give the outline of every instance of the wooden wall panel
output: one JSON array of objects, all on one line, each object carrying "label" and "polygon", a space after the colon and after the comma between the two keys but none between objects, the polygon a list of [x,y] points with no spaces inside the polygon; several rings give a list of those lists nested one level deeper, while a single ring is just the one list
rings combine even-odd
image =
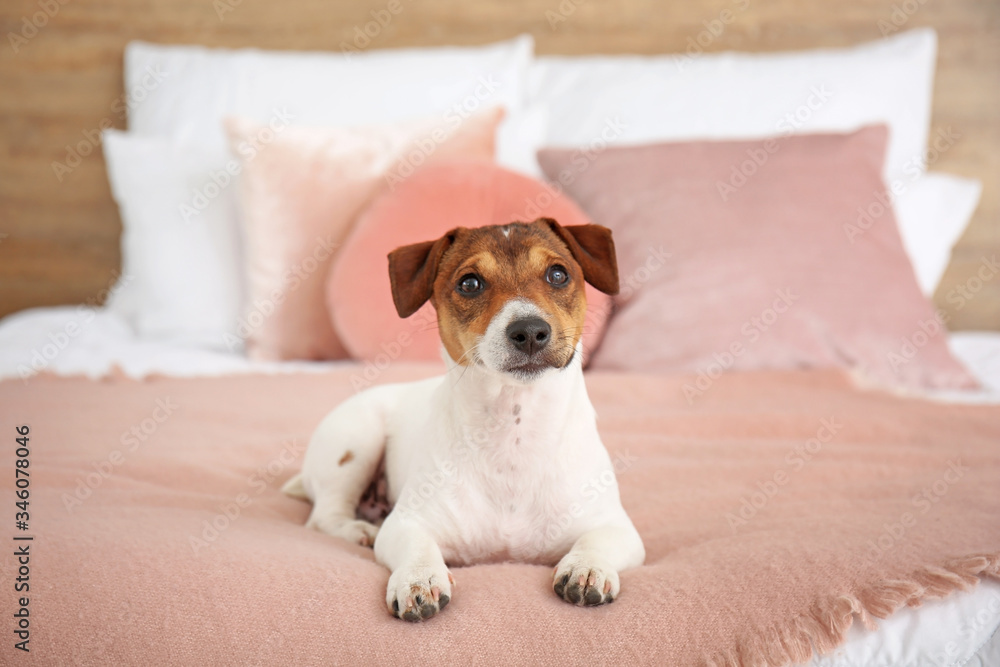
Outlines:
[{"label": "wooden wall panel", "polygon": [[[66,0],[5,0],[0,7],[0,229],[0,316],[28,306],[84,302],[105,288],[119,266],[119,218],[106,181],[103,158],[98,148],[60,182],[52,170],[52,162],[65,160],[66,144],[75,144],[106,119],[120,129],[126,122],[113,108],[122,93],[122,52],[131,38],[164,43],[198,43],[214,46],[337,50],[389,0]],[[368,48],[487,43],[527,31],[536,37],[538,53],[676,53],[724,10],[733,10],[735,18],[705,51],[739,50],[766,51],[850,45],[881,37],[879,21],[891,21],[895,6],[913,10],[903,27],[932,26],[940,33],[940,50],[932,129],[952,127],[962,138],[933,164],[934,169],[982,179],[985,191],[973,224],[958,245],[935,301],[951,313],[952,328],[1000,329],[1000,274],[979,282],[985,258],[1000,257],[1000,4],[991,0],[843,0],[836,2],[773,0],[621,1],[578,0],[469,2],[461,0],[399,0],[404,8],[372,41]],[[8,37],[45,7],[59,9],[16,53]],[[954,294],[959,286],[978,287],[975,295],[956,311]],[[550,22],[552,16],[564,15],[566,21]]]}]

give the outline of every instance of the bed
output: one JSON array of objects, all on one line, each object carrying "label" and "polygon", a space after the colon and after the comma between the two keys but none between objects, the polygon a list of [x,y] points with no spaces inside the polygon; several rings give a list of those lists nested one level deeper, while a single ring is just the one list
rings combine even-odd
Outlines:
[{"label": "bed", "polygon": [[[279,53],[132,42],[125,50],[126,85],[129,131],[104,130],[107,178],[124,224],[121,270],[83,305],[29,309],[0,320],[0,387],[5,429],[30,428],[32,566],[30,655],[5,645],[4,654],[48,664],[340,664],[431,659],[463,662],[866,666],[1000,665],[1000,466],[1000,332],[946,331],[967,316],[988,321],[996,260],[985,254],[959,282],[943,280],[954,248],[984,195],[980,182],[929,169],[923,157],[939,137],[929,132],[937,35],[920,28],[849,48],[766,55],[705,53],[698,48],[659,57],[538,57],[528,35],[480,47],[386,51],[349,43],[337,53]],[[591,292],[587,334],[588,382],[628,509],[647,543],[647,565],[624,575],[621,603],[602,610],[569,609],[550,592],[546,568],[508,563],[461,568],[459,595],[443,617],[414,628],[394,621],[380,603],[386,575],[368,551],[304,529],[308,506],[279,492],[294,473],[314,425],[335,403],[372,384],[421,378],[445,371],[430,308],[403,322],[392,313],[381,259],[388,247],[433,238],[458,220],[482,224],[537,216],[611,225],[618,244],[624,290],[614,298]],[[817,448],[788,481],[769,483],[812,443]],[[942,478],[947,483],[913,524],[903,519]],[[796,252],[773,253],[759,238],[780,239]],[[643,180],[650,173],[675,185],[659,190]],[[552,31],[571,16],[561,4]],[[685,280],[699,274],[697,300]]]},{"label": "bed", "polygon": [[[32,658],[42,663],[125,664],[152,659],[161,664],[270,664],[286,662],[352,664],[373,660],[431,659],[447,649],[455,659],[492,661],[500,650],[508,663],[553,663],[582,660],[658,662],[702,657],[679,647],[701,647],[707,637],[670,635],[669,629],[641,621],[663,604],[649,592],[667,583],[671,551],[693,549],[705,536],[690,537],[691,525],[651,517],[641,507],[667,502],[686,513],[691,502],[717,502],[738,509],[737,492],[720,500],[692,494],[676,476],[698,475],[700,448],[719,443],[719,423],[736,444],[779,443],[782,450],[809,437],[816,416],[827,412],[843,378],[803,378],[802,372],[735,374],[773,398],[760,406],[743,393],[718,395],[692,412],[677,391],[681,378],[592,372],[587,379],[611,454],[628,463],[619,474],[625,502],[648,542],[647,566],[627,577],[612,619],[566,607],[549,591],[544,566],[496,565],[457,569],[458,598],[439,622],[415,632],[384,613],[380,590],[386,577],[367,551],[303,529],[308,506],[279,494],[281,482],[293,473],[315,421],[333,404],[351,392],[350,376],[363,368],[355,362],[253,363],[243,356],[140,342],[115,315],[103,312],[51,371],[25,383],[16,377],[17,351],[40,346],[78,313],[70,308],[29,311],[0,326],[5,418],[31,424],[34,528]],[[1000,614],[1000,583],[985,579],[973,588],[896,611],[871,631],[857,619],[840,647],[801,665],[995,665]],[[954,337],[951,344],[968,361],[996,359],[1000,336]],[[662,475],[666,465],[676,470],[656,483],[680,484],[672,495],[638,494],[635,460]],[[395,382],[440,373],[441,364],[395,364],[382,379]],[[975,420],[995,442],[998,407],[987,413],[951,415],[944,420]],[[882,430],[895,412],[887,406],[868,415],[867,429]],[[788,395],[813,391],[826,397],[795,406]],[[996,407],[1000,400],[996,391],[967,397]],[[935,406],[907,398],[910,416]],[[716,511],[707,513],[719,526],[715,540],[730,532]],[[995,366],[986,365],[983,380],[996,386]],[[539,632],[549,639],[541,645],[523,638]],[[692,601],[679,594],[670,602],[682,609]],[[462,636],[483,637],[487,627],[490,639],[469,644]],[[859,399],[884,404],[897,400],[884,396]],[[236,429],[232,417],[255,415]],[[706,619],[705,632],[718,632]]]}]

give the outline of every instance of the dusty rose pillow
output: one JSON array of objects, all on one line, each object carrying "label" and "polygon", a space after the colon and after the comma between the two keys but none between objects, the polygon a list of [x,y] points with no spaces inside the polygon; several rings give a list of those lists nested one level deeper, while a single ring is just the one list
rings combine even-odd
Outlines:
[{"label": "dusty rose pillow", "polygon": [[359,212],[379,193],[403,182],[426,162],[459,157],[493,159],[495,130],[504,114],[500,107],[470,117],[456,127],[435,118],[391,125],[350,128],[289,127],[277,133],[240,118],[227,119],[226,126],[233,152],[242,160],[241,197],[250,311],[245,321],[258,324],[247,339],[248,354],[254,359],[344,359],[348,354],[334,332],[325,306],[324,287],[328,271]]},{"label": "dusty rose pillow", "polygon": [[[591,222],[568,197],[561,196],[542,183],[482,161],[455,161],[426,167],[375,202],[359,219],[330,275],[327,293],[327,302],[335,330],[353,357],[383,365],[395,360],[440,360],[441,348],[435,311],[429,302],[406,320],[399,318],[393,304],[388,274],[387,253],[402,245],[435,239],[456,226],[473,227],[550,217],[565,225],[587,224]],[[610,298],[587,284],[588,314],[582,341],[586,352],[595,347],[600,340],[610,308]]]},{"label": "dusty rose pillow", "polygon": [[838,366],[859,369],[876,381],[907,387],[950,388],[975,386],[974,380],[949,353],[942,320],[921,293],[903,247],[880,175],[888,132],[884,125],[842,135],[810,135],[742,142],[692,142],[609,148],[590,162],[567,150],[542,150],[538,157],[549,179],[560,182],[594,220],[614,230],[623,289],[601,347],[593,359],[592,368],[698,373],[697,381],[684,389],[692,397],[707,390],[713,378],[725,370]]}]

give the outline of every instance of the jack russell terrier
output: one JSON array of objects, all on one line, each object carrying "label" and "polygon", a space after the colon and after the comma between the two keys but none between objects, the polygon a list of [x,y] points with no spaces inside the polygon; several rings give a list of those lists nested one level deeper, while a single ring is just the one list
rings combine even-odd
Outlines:
[{"label": "jack russell terrier", "polygon": [[[641,538],[621,505],[612,463],[598,433],[594,411],[585,388],[580,343],[586,308],[584,280],[608,295],[618,293],[618,273],[611,231],[599,225],[565,226],[545,217],[534,222],[451,230],[440,239],[398,248],[388,255],[393,300],[400,317],[409,317],[430,299],[436,310],[448,373],[430,380],[373,387],[351,397],[326,416],[312,436],[301,472],[286,483],[285,493],[314,503],[306,526],[363,545],[373,545],[376,560],[390,570],[385,603],[392,615],[412,622],[431,618],[449,603],[456,583],[447,566],[511,560],[554,565],[554,592],[571,604],[592,606],[612,602],[620,594],[619,571],[642,564],[645,553]],[[394,505],[380,526],[358,517],[359,502],[383,467],[388,502]]]}]

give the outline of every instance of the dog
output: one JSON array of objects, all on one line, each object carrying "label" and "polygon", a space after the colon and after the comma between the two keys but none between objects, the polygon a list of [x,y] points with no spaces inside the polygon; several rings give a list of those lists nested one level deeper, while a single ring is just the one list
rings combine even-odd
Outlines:
[{"label": "dog", "polygon": [[[429,380],[372,387],[343,402],[321,421],[309,443],[301,472],[284,485],[285,493],[314,503],[306,526],[374,549],[375,559],[390,570],[385,601],[389,613],[408,622],[429,619],[444,609],[454,594],[455,580],[447,566],[509,561],[554,565],[554,593],[574,605],[592,606],[613,602],[620,594],[619,572],[642,564],[645,556],[643,541],[621,505],[612,463],[597,431],[595,413],[583,382],[581,337],[586,309],[585,281],[609,295],[618,292],[618,272],[611,230],[598,225],[561,226],[553,219],[541,218],[533,222],[451,230],[439,239],[398,248],[388,256],[393,301],[400,317],[410,317],[429,299],[436,310],[447,373]],[[359,502],[383,467],[390,510],[382,523],[357,517]]]}]

